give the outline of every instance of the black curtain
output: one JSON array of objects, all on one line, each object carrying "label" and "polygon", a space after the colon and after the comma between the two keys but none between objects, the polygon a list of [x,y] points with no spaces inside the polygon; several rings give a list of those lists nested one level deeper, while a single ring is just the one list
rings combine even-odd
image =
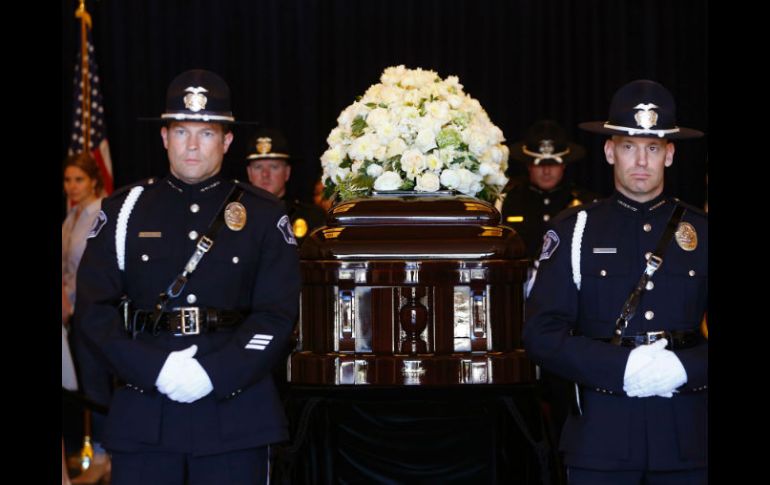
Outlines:
[{"label": "black curtain", "polygon": [[[289,191],[307,200],[320,173],[320,158],[339,112],[378,80],[383,68],[397,64],[435,70],[441,77],[457,74],[467,93],[477,99],[512,144],[534,120],[547,117],[561,122],[575,140],[588,148],[588,158],[570,167],[567,174],[587,188],[607,196],[613,189],[611,170],[602,157],[602,137],[577,130],[579,121],[605,120],[610,99],[616,89],[632,79],[651,78],[671,89],[678,103],[678,124],[708,132],[708,3],[703,0],[466,0],[87,0],[93,18],[96,55],[101,79],[116,186],[168,172],[157,124],[137,121],[138,117],[157,116],[163,111],[166,86],[175,75],[189,68],[207,68],[222,74],[231,87],[236,119],[260,121],[283,129],[301,163],[294,169]],[[705,199],[707,140],[678,142],[674,165],[667,171],[666,192],[700,207]],[[80,27],[73,15],[78,0],[62,1],[62,159],[68,145],[71,128],[74,62]],[[243,159],[249,128],[239,128],[223,171],[232,176],[245,179]],[[511,176],[524,171],[512,162]]]}]

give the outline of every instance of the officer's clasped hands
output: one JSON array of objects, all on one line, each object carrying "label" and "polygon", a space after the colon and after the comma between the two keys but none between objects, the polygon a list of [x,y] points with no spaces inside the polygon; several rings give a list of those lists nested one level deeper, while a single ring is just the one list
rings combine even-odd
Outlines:
[{"label": "officer's clasped hands", "polygon": [[191,403],[210,393],[214,389],[209,376],[194,356],[197,351],[197,345],[193,345],[183,350],[170,352],[156,380],[156,385],[161,393],[165,394],[171,399],[178,402]]},{"label": "officer's clasped hands", "polygon": [[687,375],[681,362],[675,354],[665,348],[668,342],[664,338],[651,344],[637,347],[630,352],[624,375],[624,390],[629,397],[646,397],[655,396],[671,398],[676,389],[687,382]]}]

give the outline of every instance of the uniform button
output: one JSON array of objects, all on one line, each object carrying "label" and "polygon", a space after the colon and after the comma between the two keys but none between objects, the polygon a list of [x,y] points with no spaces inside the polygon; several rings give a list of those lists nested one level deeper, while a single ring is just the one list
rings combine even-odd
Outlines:
[{"label": "uniform button", "polygon": [[145,262],[149,260],[149,256],[146,254],[142,254],[141,256],[141,260]]},{"label": "uniform button", "polygon": [[550,203],[550,199],[548,198],[544,198],[543,201],[544,205],[549,205]]},{"label": "uniform button", "polygon": [[652,253],[650,252],[646,252],[644,256],[645,260],[649,260],[651,256]]},{"label": "uniform button", "polygon": [[689,270],[688,274],[692,277],[695,276],[696,273],[695,270]]},{"label": "uniform button", "polygon": [[150,178],[148,181],[148,184],[151,185],[155,183],[155,179],[154,178]]},{"label": "uniform button", "polygon": [[195,213],[199,212],[200,208],[200,207],[197,203],[193,203],[190,207],[190,211],[193,213]]},{"label": "uniform button", "polygon": [[549,214],[548,214],[544,214],[543,216],[543,220],[547,222],[548,220],[549,222],[550,216]]},{"label": "uniform button", "polygon": [[235,256],[232,259],[233,264],[238,264],[239,262],[239,257]]},{"label": "uniform button", "polygon": [[652,320],[654,317],[654,312],[652,311],[646,311],[644,315],[645,319],[650,320]]},{"label": "uniform button", "polygon": [[653,229],[652,228],[651,224],[647,223],[643,225],[643,229],[645,232],[649,232]]},{"label": "uniform button", "polygon": [[190,240],[195,240],[198,238],[198,234],[195,230],[189,232],[188,236]]},{"label": "uniform button", "polygon": [[187,303],[192,304],[194,304],[197,300],[197,296],[194,294],[188,294],[186,298]]},{"label": "uniform button", "polygon": [[653,289],[654,288],[654,284],[653,281],[648,281],[645,287],[648,291]]},{"label": "uniform button", "polygon": [[607,271],[603,269],[600,271],[600,275],[603,277],[607,275]]}]

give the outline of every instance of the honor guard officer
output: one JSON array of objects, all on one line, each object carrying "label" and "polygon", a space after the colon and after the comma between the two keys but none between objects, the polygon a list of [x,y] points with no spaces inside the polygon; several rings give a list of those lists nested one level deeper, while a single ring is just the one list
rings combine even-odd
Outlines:
[{"label": "honor guard officer", "polygon": [[604,145],[605,158],[613,168],[615,191],[611,198],[571,209],[552,219],[539,258],[540,264],[526,305],[527,315],[523,333],[524,345],[531,358],[542,367],[574,382],[574,408],[562,430],[560,448],[564,452],[570,484],[707,483],[707,391],[708,343],[698,328],[707,306],[708,258],[708,222],[704,211],[663,195],[664,169],[672,164],[675,150],[672,140],[703,136],[702,132],[676,126],[674,98],[668,90],[654,81],[638,80],[621,87],[612,98],[608,121],[581,123],[580,128],[609,136]]},{"label": "honor guard officer", "polygon": [[300,245],[312,230],[325,224],[326,215],[323,210],[314,204],[302,202],[296,199],[286,197],[286,184],[291,174],[291,164],[294,160],[290,155],[288,144],[285,137],[279,130],[270,128],[262,128],[253,135],[249,143],[249,153],[246,158],[248,178],[253,185],[269,192],[284,201],[286,209],[291,221],[294,235]]},{"label": "honor guard officer", "polygon": [[112,484],[163,483],[266,483],[268,444],[288,439],[287,424],[270,372],[281,355],[297,316],[300,282],[297,247],[283,204],[275,197],[248,184],[226,179],[220,175],[223,158],[233,139],[229,88],[223,79],[211,71],[191,70],[178,75],[169,85],[160,133],[170,161],[170,174],[119,190],[103,202],[103,209],[91,231],[78,276],[78,303],[74,316],[87,342],[105,360],[122,384],[112,398],[104,443],[113,456]]},{"label": "honor guard officer", "polygon": [[512,178],[505,190],[506,195],[501,209],[503,224],[513,227],[523,238],[529,258],[536,258],[540,250],[548,221],[563,209],[594,201],[599,196],[564,180],[565,165],[584,157],[585,151],[581,146],[568,141],[565,131],[555,121],[541,119],[528,128],[524,140],[513,145],[510,150],[510,157],[527,165],[528,176]]}]

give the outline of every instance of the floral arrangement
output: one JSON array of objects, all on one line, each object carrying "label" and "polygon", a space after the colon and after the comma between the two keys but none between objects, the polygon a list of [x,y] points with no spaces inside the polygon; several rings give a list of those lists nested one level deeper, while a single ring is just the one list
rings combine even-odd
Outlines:
[{"label": "floral arrangement", "polygon": [[423,192],[433,192],[447,189],[494,202],[507,182],[505,174],[509,152],[502,131],[492,123],[478,101],[463,92],[463,87],[455,75],[442,80],[434,71],[407,68],[401,66],[386,68],[380,78],[380,83],[370,86],[364,94],[342,111],[337,119],[338,124],[327,137],[329,147],[321,157],[323,170],[324,196],[328,198],[336,194],[340,200],[369,195],[373,189],[377,191],[401,190]]}]

